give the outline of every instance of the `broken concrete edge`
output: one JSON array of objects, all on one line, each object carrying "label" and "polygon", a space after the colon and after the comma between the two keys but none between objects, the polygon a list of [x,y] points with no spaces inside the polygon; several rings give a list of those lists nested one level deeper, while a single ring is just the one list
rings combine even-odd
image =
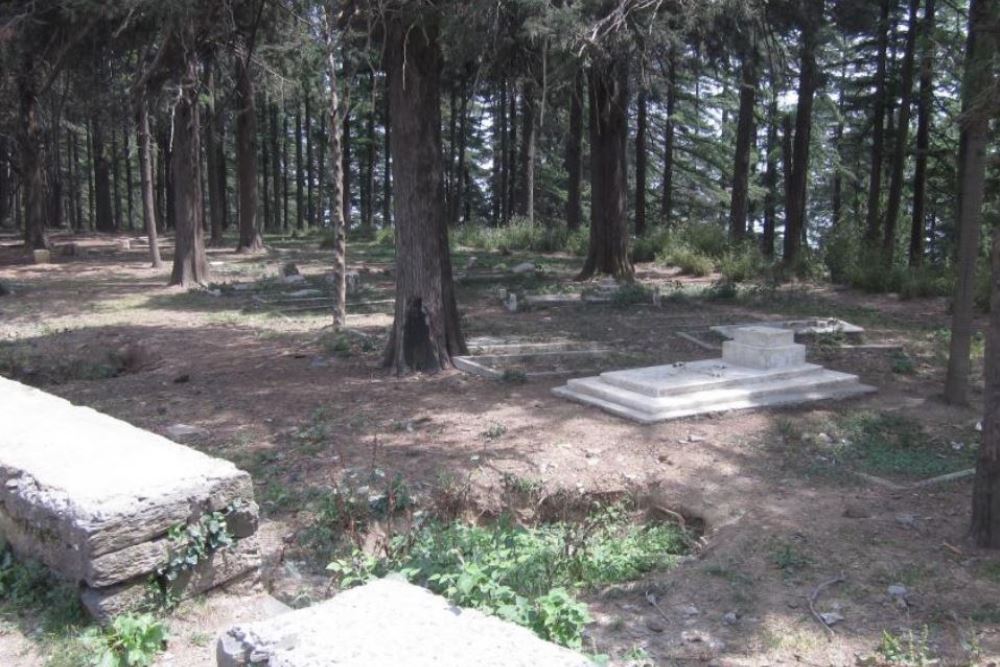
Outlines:
[{"label": "broken concrete edge", "polygon": [[864,328],[836,318],[808,317],[796,319],[740,323],[728,325],[718,325],[710,327],[710,330],[729,339],[734,339],[736,330],[749,327],[762,326],[792,330],[796,336],[811,336],[827,334],[842,334],[849,338],[854,337],[859,337],[865,333]]},{"label": "broken concrete edge", "polygon": [[912,490],[963,479],[974,476],[976,471],[975,468],[969,468],[908,483],[900,483],[881,477],[858,471],[853,472],[854,475],[872,484],[894,491],[899,491]]}]

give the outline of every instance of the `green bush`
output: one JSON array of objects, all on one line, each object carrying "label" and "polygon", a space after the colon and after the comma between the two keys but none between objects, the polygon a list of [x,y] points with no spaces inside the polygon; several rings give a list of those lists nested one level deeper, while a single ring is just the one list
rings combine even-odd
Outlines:
[{"label": "green bush", "polygon": [[718,268],[723,280],[732,283],[746,282],[766,275],[769,268],[769,263],[754,243],[743,244],[732,250],[726,252],[718,262]]},{"label": "green bush", "polygon": [[388,247],[395,247],[395,233],[393,228],[389,227],[385,227],[377,230],[374,236],[374,243],[379,246]]},{"label": "green bush", "polygon": [[715,267],[712,258],[692,249],[685,247],[681,247],[670,251],[661,258],[661,262],[669,266],[674,266],[679,268],[682,274],[703,277],[711,274]]},{"label": "green bush", "polygon": [[831,231],[824,240],[823,249],[823,261],[829,271],[831,281],[838,284],[852,283],[852,277],[857,270],[860,249],[856,232],[847,225],[841,225]]},{"label": "green bush", "polygon": [[104,631],[93,627],[84,634],[83,641],[92,653],[90,664],[93,667],[147,667],[153,663],[157,655],[163,650],[168,636],[166,628],[161,622],[149,614],[137,615],[126,614],[114,618],[109,628]]}]

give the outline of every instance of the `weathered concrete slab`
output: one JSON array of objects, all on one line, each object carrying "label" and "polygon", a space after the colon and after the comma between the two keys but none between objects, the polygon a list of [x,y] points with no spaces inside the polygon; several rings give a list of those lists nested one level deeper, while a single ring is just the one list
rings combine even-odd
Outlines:
[{"label": "weathered concrete slab", "polygon": [[540,639],[527,629],[475,611],[456,607],[443,598],[404,581],[387,578],[342,593],[324,603],[232,629],[226,632],[217,642],[217,663],[219,667],[325,667],[333,665],[348,667],[549,667],[592,667],[592,663],[582,655]]},{"label": "weathered concrete slab", "polygon": [[826,318],[816,317],[791,320],[745,323],[713,326],[709,329],[729,339],[735,338],[735,330],[743,328],[761,326],[791,330],[797,336],[811,336],[827,334],[842,334],[849,338],[859,338],[864,332],[863,328],[845,321],[834,318]]},{"label": "weathered concrete slab", "polygon": [[724,344],[723,358],[603,373],[599,376],[572,379],[564,386],[552,389],[557,396],[598,407],[611,413],[643,423],[648,423],[712,412],[793,404],[819,400],[842,398],[873,392],[875,388],[859,383],[857,376],[824,369],[819,365],[805,363],[805,346],[791,343],[794,331],[757,326],[736,330],[737,339]]},{"label": "weathered concrete slab", "polygon": [[67,580],[79,583],[100,598],[113,595],[107,588],[132,586],[138,578],[144,581],[168,560],[170,545],[166,535],[172,526],[189,523],[210,512],[227,511],[227,524],[240,547],[233,552],[242,554],[242,564],[226,571],[206,562],[207,576],[195,571],[190,588],[203,590],[224,580],[222,571],[238,576],[260,564],[256,543],[240,544],[256,532],[258,509],[254,502],[250,476],[230,463],[216,459],[119,420],[8,379],[0,378],[0,535],[19,557],[36,559]]}]

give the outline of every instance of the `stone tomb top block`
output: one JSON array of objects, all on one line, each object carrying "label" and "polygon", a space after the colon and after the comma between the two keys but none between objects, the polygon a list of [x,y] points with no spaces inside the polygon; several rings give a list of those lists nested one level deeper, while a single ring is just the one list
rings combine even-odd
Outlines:
[{"label": "stone tomb top block", "polygon": [[266,620],[230,629],[217,642],[217,667],[326,667],[330,665],[349,667],[586,667],[594,665],[585,656],[540,639],[529,630],[478,611],[456,607],[444,598],[401,580],[386,578],[341,593],[326,602],[276,616]]},{"label": "stone tomb top block", "polygon": [[[18,556],[35,558],[66,579],[98,591],[98,599],[112,588],[144,581],[168,558],[167,532],[173,526],[194,521],[205,513],[232,509],[229,518],[235,538],[250,538],[256,530],[257,516],[250,476],[229,462],[216,459],[109,416],[7,379],[0,378],[0,533]],[[243,550],[251,549],[240,574],[254,568],[255,549],[249,539]]]},{"label": "stone tomb top block", "polygon": [[794,342],[794,334],[792,330],[774,328],[763,326],[738,328],[734,333],[736,339],[723,342],[723,361],[733,365],[757,369],[776,369],[800,366],[805,363],[805,346]]}]

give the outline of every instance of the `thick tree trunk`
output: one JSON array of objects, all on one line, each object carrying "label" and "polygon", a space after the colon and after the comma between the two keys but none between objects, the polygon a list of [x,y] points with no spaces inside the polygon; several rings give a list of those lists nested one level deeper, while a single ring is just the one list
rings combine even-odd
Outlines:
[{"label": "thick tree trunk", "polygon": [[98,111],[92,118],[92,150],[93,162],[96,218],[95,219],[95,227],[97,231],[109,233],[115,231],[113,208],[112,204],[111,171],[106,145],[104,141],[103,122]]},{"label": "thick tree trunk", "polygon": [[824,0],[808,0],[804,12],[802,30],[801,61],[795,124],[791,160],[791,177],[787,186],[786,219],[783,260],[789,266],[798,260],[803,238],[806,230],[806,211],[813,101],[818,79],[816,64],[817,35],[822,21]]},{"label": "thick tree trunk", "polygon": [[11,172],[9,165],[10,161],[7,145],[7,141],[6,137],[0,136],[0,228],[5,227],[9,216],[9,201],[12,181]]},{"label": "thick tree trunk", "polygon": [[284,228],[284,223],[282,219],[282,185],[280,144],[278,136],[279,127],[278,120],[278,106],[272,102],[268,108],[270,131],[271,165],[265,165],[265,169],[270,168],[271,174],[271,181],[273,185],[272,202],[274,213],[274,227],[279,230]]},{"label": "thick tree trunk", "polygon": [[[998,14],[996,0],[972,0],[969,15],[969,28],[962,86],[962,116],[959,152],[958,234],[958,270],[952,309],[952,321],[949,357],[944,394],[947,403],[962,405],[967,403],[971,340],[972,336],[975,275],[979,248],[982,208],[985,192],[986,154],[989,141],[989,123],[993,111],[982,98],[982,91],[991,89],[996,74],[991,70],[996,41],[991,31]],[[987,523],[974,521],[974,531],[983,529]],[[1000,531],[994,537],[1000,546]]]},{"label": "thick tree trunk", "polygon": [[619,279],[632,280],[633,268],[628,255],[627,185],[626,162],[628,91],[628,67],[625,58],[617,58],[608,62],[594,62],[589,71],[589,109],[591,165],[591,220],[588,255],[578,279],[585,279],[597,274],[608,274]]},{"label": "thick tree trunk", "polygon": [[920,0],[909,0],[909,28],[906,41],[900,78],[900,107],[898,117],[898,128],[893,151],[882,248],[884,265],[888,267],[892,266],[895,252],[897,223],[901,205],[905,159],[910,121],[913,71],[918,24],[917,17]]},{"label": "thick tree trunk", "polygon": [[758,81],[755,52],[749,51],[742,58],[738,117],[729,218],[729,235],[731,240],[740,241],[746,236],[747,226],[750,164],[755,134],[754,119]]},{"label": "thick tree trunk", "polygon": [[340,135],[337,130],[340,125],[340,105],[338,97],[337,70],[335,57],[336,47],[334,40],[335,11],[328,3],[325,7],[325,35],[328,76],[330,80],[330,91],[328,103],[328,125],[331,129],[329,134],[330,186],[331,197],[330,208],[332,235],[334,240],[332,263],[333,286],[332,295],[332,306],[333,326],[335,330],[346,326],[346,221],[343,215],[343,188],[341,142]]},{"label": "thick tree trunk", "polygon": [[646,98],[647,94],[645,88],[640,88],[637,103],[637,120],[635,144],[635,209],[634,230],[637,237],[644,236],[646,231],[646,205],[647,183],[647,102]]},{"label": "thick tree trunk", "polygon": [[198,59],[195,53],[189,51],[184,53],[183,69],[178,84],[179,93],[173,111],[173,147],[171,159],[176,212],[175,223],[175,250],[170,284],[185,287],[207,284],[209,277],[204,245],[203,218],[203,202],[201,186],[200,133],[200,105],[198,95]]},{"label": "thick tree trunk", "polygon": [[283,229],[287,231],[291,225],[289,217],[290,199],[291,188],[290,188],[288,140],[289,133],[287,108],[283,106],[282,113],[282,209]]},{"label": "thick tree trunk", "polygon": [[374,226],[374,208],[376,149],[376,80],[373,72],[369,71],[368,82],[371,103],[366,115],[366,132],[364,171],[362,182],[362,226],[366,234],[370,234]]},{"label": "thick tree trunk", "polygon": [[510,179],[507,160],[509,136],[508,117],[508,99],[507,83],[504,79],[500,85],[499,118],[499,134],[500,142],[499,153],[494,156],[494,161],[499,163],[499,185],[494,193],[495,207],[499,212],[495,224],[506,223],[509,218],[508,202],[507,193],[509,189],[508,183]]},{"label": "thick tree trunk", "polygon": [[17,78],[17,87],[19,99],[19,120],[17,138],[19,152],[21,191],[23,195],[24,219],[24,246],[29,250],[49,248],[49,244],[45,231],[46,186],[43,160],[39,150],[42,144],[42,131],[38,98],[35,85],[31,56],[25,54],[22,68]]},{"label": "thick tree trunk", "polygon": [[120,172],[120,154],[116,129],[116,123],[112,120],[111,127],[111,148],[110,150],[112,170],[112,195],[113,209],[114,231],[119,232],[122,228],[122,217],[120,183],[121,179]]},{"label": "thick tree trunk", "polygon": [[[971,535],[977,546],[1000,549],[1000,230],[994,229],[991,258],[991,308],[985,360],[985,381],[983,426],[973,489]],[[966,75],[963,85],[963,102],[985,89],[983,85],[995,85],[997,76],[991,69],[991,61],[997,47],[996,27],[1000,18],[1000,5],[994,0],[971,0],[969,52],[966,58]],[[964,130],[969,136],[966,167],[964,171],[960,204],[960,223],[964,234],[967,215],[971,226],[978,226],[981,213],[985,162],[990,109],[972,109],[963,104],[966,115]],[[977,84],[970,90],[964,90],[967,84]]]},{"label": "thick tree trunk", "polygon": [[344,112],[341,127],[342,136],[341,141],[342,163],[343,197],[342,205],[343,215],[346,227],[350,228],[352,212],[352,169],[351,130],[351,118],[348,99],[347,107]]},{"label": "thick tree trunk", "polygon": [[665,226],[670,226],[673,219],[673,174],[675,131],[674,117],[677,95],[675,53],[672,49],[668,59],[666,112],[664,136],[664,154],[661,193],[661,217]]},{"label": "thick tree trunk", "polygon": [[133,173],[132,164],[131,130],[126,119],[123,123],[123,134],[125,141],[125,148],[123,157],[125,168],[126,198],[126,210],[127,226],[129,231],[134,231]]},{"label": "thick tree trunk", "polygon": [[510,91],[508,113],[508,147],[507,162],[508,184],[507,202],[508,220],[518,212],[518,195],[521,179],[517,166],[517,148],[518,144],[517,137],[518,133],[517,126],[517,89],[516,84],[510,83]]},{"label": "thick tree trunk", "polygon": [[909,249],[909,263],[911,267],[921,266],[924,256],[926,198],[927,168],[930,145],[930,128],[933,111],[933,77],[935,14],[935,0],[926,0],[921,36],[921,61],[920,84],[917,116],[918,120],[916,139],[916,157],[913,187],[913,202]]},{"label": "thick tree trunk", "polygon": [[567,228],[572,231],[579,229],[582,223],[583,134],[583,114],[585,90],[585,77],[583,71],[578,69],[575,75],[573,86],[570,92],[569,130],[567,136],[565,166],[567,173],[567,191],[566,218]]},{"label": "thick tree trunk", "polygon": [[499,223],[501,212],[501,199],[497,194],[502,191],[502,160],[498,159],[502,152],[502,138],[505,131],[503,127],[503,103],[494,93],[492,98],[493,106],[491,133],[491,189],[490,204],[491,208],[490,219],[490,224],[496,227]]},{"label": "thick tree trunk", "polygon": [[253,83],[250,72],[247,54],[241,50],[236,53],[236,144],[238,199],[239,239],[236,251],[242,253],[254,253],[263,250],[263,242],[259,232],[257,223],[258,185],[257,162],[257,123]]},{"label": "thick tree trunk", "polygon": [[[467,170],[466,162],[467,142],[467,115],[469,98],[472,92],[466,90],[466,85],[463,80],[460,92],[461,98],[459,109],[458,138],[456,172],[454,196],[454,207],[450,221],[452,225],[458,224],[466,206],[466,192]],[[463,221],[468,223],[467,218]]]},{"label": "thick tree trunk", "polygon": [[[79,232],[81,223],[76,204],[78,200],[78,170],[79,166],[76,154],[75,137],[73,130],[67,128],[65,135],[66,141],[67,171],[68,190],[67,195],[67,208],[70,227],[74,231]],[[2,140],[0,140],[0,227],[3,227],[4,213],[4,185],[5,153]]]},{"label": "thick tree trunk", "polygon": [[268,105],[266,97],[257,100],[257,107],[259,111],[258,126],[263,126],[263,136],[259,138],[260,150],[260,177],[262,194],[260,200],[263,212],[263,230],[268,231],[273,231],[271,187],[270,157],[269,150],[269,138],[267,134],[267,119],[266,112]]},{"label": "thick tree trunk", "polygon": [[875,89],[871,157],[865,239],[870,242],[876,241],[879,235],[882,168],[884,152],[884,130],[886,111],[886,77],[888,45],[889,41],[890,5],[889,0],[882,0],[880,19],[878,29],[878,52],[876,64]]},{"label": "thick tree trunk", "polygon": [[437,26],[426,23],[413,30],[413,17],[391,13],[387,18],[385,61],[392,114],[392,141],[395,219],[396,223],[396,279],[395,316],[385,355],[385,365],[400,373],[412,370],[435,371],[452,366],[451,356],[465,352],[454,291],[443,199],[443,178],[440,119],[440,84],[441,60]]}]

